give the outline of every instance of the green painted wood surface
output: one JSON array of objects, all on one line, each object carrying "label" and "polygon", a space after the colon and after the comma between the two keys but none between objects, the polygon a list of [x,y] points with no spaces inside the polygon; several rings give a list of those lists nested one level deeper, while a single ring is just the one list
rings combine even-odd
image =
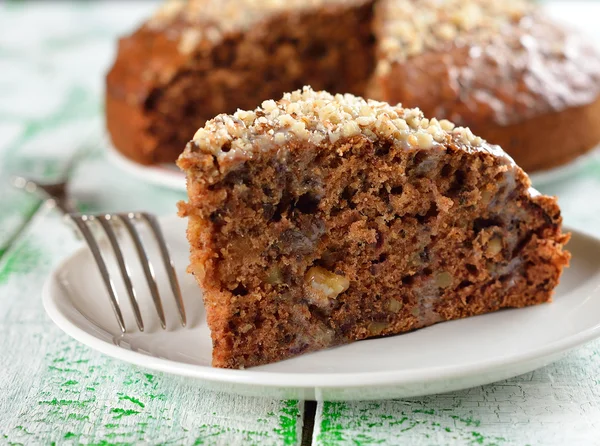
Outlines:
[{"label": "green painted wood surface", "polygon": [[401,401],[361,402],[355,403],[327,402],[320,406],[314,436],[314,444],[331,446],[351,444],[362,445],[430,445],[453,444],[478,445],[585,445],[600,444],[600,342],[596,341],[578,350],[557,363],[515,378],[489,385],[456,392]]},{"label": "green painted wood surface", "polygon": [[0,262],[0,422],[0,444],[135,444],[141,442],[152,444],[215,444],[296,445],[301,434],[303,402],[242,397],[203,390],[195,381],[150,372],[106,357],[74,341],[55,327],[45,314],[41,304],[41,285],[53,266],[79,244],[59,214],[44,207],[32,220],[25,231]]},{"label": "green painted wood surface", "polygon": [[[55,212],[41,206],[38,200],[7,185],[10,173],[25,172],[50,180],[59,175],[75,152],[85,155],[74,171],[71,192],[80,208],[88,211],[146,209],[161,215],[172,214],[182,194],[156,187],[125,176],[105,160],[102,112],[103,75],[113,57],[116,38],[150,13],[156,2],[34,2],[0,3],[0,444],[222,444],[298,444],[302,427],[303,402],[241,397],[205,391],[192,381],[154,373],[107,358],[69,339],[46,318],[40,302],[41,285],[50,270],[78,244]],[[318,404],[313,439],[314,445],[436,445],[440,444],[505,445],[600,444],[600,344],[596,341],[546,368],[503,382],[454,393],[400,401],[341,403],[326,402]],[[600,235],[600,157],[596,156],[567,180],[540,187],[543,192],[559,195],[566,224]],[[581,16],[584,24],[594,23],[591,13]]]},{"label": "green painted wood surface", "polygon": [[54,326],[44,313],[40,300],[42,284],[52,267],[78,245],[58,214],[43,207],[39,209],[39,200],[23,192],[14,190],[8,183],[10,174],[21,173],[49,180],[59,177],[76,151],[84,155],[74,171],[71,192],[79,208],[88,211],[114,211],[144,209],[163,215],[176,213],[175,204],[184,194],[149,185],[124,175],[105,160],[103,152],[102,90],[103,74],[111,60],[117,35],[130,28],[153,8],[151,2],[60,3],[35,2],[35,8],[26,2],[0,6],[0,328],[0,444],[219,444],[294,445],[299,443],[302,425],[303,402],[235,396],[202,390],[196,382],[149,372],[103,356],[73,341]]}]

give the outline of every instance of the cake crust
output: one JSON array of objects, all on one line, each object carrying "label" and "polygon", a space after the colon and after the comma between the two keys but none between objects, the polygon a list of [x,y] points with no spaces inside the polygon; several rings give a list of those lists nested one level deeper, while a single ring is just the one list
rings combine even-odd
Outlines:
[{"label": "cake crust", "polygon": [[500,148],[447,121],[425,118],[419,109],[409,109],[347,95],[331,95],[306,88],[286,95],[279,101],[265,101],[259,109],[218,116],[198,131],[177,163],[187,174],[189,202],[180,204],[181,215],[187,216],[191,258],[190,269],[204,290],[204,300],[213,340],[213,366],[240,368],[268,363],[304,353],[367,338],[401,333],[445,321],[513,307],[520,307],[548,302],[570,255],[562,249],[569,237],[562,233],[560,212],[555,199],[532,192],[528,178]]}]

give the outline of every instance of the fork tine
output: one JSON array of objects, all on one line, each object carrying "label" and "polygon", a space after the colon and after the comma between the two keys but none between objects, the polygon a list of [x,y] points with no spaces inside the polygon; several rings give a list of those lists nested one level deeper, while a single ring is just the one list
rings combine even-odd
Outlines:
[{"label": "fork tine", "polygon": [[103,258],[99,247],[91,231],[86,223],[94,218],[90,216],[69,214],[71,218],[84,238],[93,255],[95,261],[101,274],[102,279],[108,292],[112,307],[122,333],[126,332],[123,316],[120,308],[116,291]]},{"label": "fork tine", "polygon": [[116,235],[110,223],[114,220],[110,214],[106,214],[97,218],[98,221],[102,227],[110,243],[118,263],[120,271],[128,293],[131,304],[133,308],[137,325],[140,331],[144,332],[144,326],[135,291],[131,279],[131,275],[128,267],[125,262],[123,254],[117,240]]},{"label": "fork tine", "polygon": [[181,324],[184,328],[186,325],[186,315],[180,287],[173,262],[171,258],[161,229],[155,216],[147,213],[139,213],[140,217],[146,221],[152,230],[157,241],[169,280],[171,289],[175,298],[179,313]]},{"label": "fork tine", "polygon": [[153,268],[138,232],[136,228],[131,221],[137,217],[133,212],[128,214],[117,214],[129,233],[133,241],[148,284],[150,289],[154,304],[160,320],[162,328],[166,330],[166,322],[163,308]]}]

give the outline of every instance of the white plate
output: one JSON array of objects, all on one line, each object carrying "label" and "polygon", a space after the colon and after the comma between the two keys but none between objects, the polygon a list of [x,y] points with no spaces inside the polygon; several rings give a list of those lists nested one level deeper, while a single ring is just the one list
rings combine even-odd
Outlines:
[{"label": "white plate", "polygon": [[[43,294],[45,308],[54,322],[73,338],[105,354],[146,368],[194,378],[204,387],[247,395],[326,400],[378,399],[406,397],[451,391],[489,383],[525,373],[554,361],[571,349],[600,336],[600,240],[574,231],[569,247],[573,255],[571,268],[566,270],[553,303],[519,310],[509,310],[462,320],[443,323],[403,335],[363,341],[264,366],[242,370],[227,370],[210,367],[211,339],[205,320],[200,291],[192,277],[184,272],[187,263],[188,247],[184,237],[185,222],[175,217],[161,220],[179,276],[190,321],[187,329],[177,327],[175,306],[171,298],[164,299],[169,331],[160,331],[150,306],[149,292],[140,288],[144,320],[153,322],[144,334],[137,332],[121,335],[108,302],[107,295],[87,249],[80,249],[58,266],[46,283]],[[139,286],[142,273],[136,262],[132,262],[132,274]],[[160,290],[166,290],[166,279],[156,264]],[[130,308],[124,305],[127,326],[135,327]],[[131,246],[125,246],[127,255],[135,260]],[[114,261],[108,267],[114,271]],[[122,294],[122,284],[116,283]],[[157,254],[151,246],[150,253]]]}]

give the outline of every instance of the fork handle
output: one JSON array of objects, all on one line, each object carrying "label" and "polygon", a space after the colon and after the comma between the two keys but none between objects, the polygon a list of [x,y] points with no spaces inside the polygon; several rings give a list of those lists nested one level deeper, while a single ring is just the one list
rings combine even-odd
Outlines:
[{"label": "fork handle", "polygon": [[13,185],[28,192],[43,196],[44,199],[51,203],[66,215],[77,212],[67,194],[67,183],[65,182],[46,184],[41,184],[24,177],[18,176],[13,176],[12,181]]}]

